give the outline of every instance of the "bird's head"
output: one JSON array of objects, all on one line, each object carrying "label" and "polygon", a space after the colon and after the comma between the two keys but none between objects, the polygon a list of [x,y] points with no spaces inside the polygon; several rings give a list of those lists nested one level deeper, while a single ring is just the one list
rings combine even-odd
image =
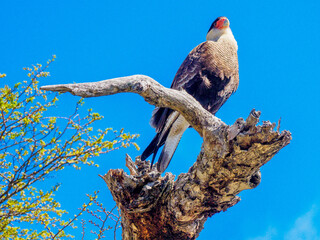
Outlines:
[{"label": "bird's head", "polygon": [[229,29],[230,24],[229,20],[225,17],[218,17],[212,24],[207,34],[206,38],[209,42],[209,40],[213,41],[217,41],[222,35],[230,32],[232,35],[230,28]]}]

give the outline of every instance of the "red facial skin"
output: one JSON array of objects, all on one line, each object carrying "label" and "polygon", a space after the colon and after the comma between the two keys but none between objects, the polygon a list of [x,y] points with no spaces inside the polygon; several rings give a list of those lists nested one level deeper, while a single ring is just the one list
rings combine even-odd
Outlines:
[{"label": "red facial skin", "polygon": [[227,18],[222,18],[218,20],[215,25],[215,28],[219,29],[223,29],[228,27],[228,24],[224,25],[224,22],[229,20],[225,19]]}]

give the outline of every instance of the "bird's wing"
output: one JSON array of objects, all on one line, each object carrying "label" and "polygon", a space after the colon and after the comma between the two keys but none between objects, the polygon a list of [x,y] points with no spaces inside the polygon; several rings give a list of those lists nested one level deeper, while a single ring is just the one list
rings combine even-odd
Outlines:
[{"label": "bird's wing", "polygon": [[199,45],[191,51],[184,62],[179,69],[173,82],[172,88],[179,89],[183,89],[195,98],[202,106],[213,114],[215,114],[232,93],[236,91],[239,82],[237,52],[237,48],[226,41],[222,40],[217,42],[211,41],[207,41]]},{"label": "bird's wing", "polygon": [[[198,81],[203,83],[207,85],[207,87],[216,87],[214,86],[209,86],[210,84],[219,86],[221,81],[234,77],[235,83],[238,84],[238,64],[237,49],[227,41],[222,40],[217,42],[211,41],[207,41],[202,43],[192,50],[186,58],[182,64],[177,72],[172,84],[171,88],[178,89],[187,89],[189,85],[193,84]],[[205,79],[207,78],[211,80]],[[232,86],[233,88],[236,86]]]},{"label": "bird's wing", "polygon": [[176,74],[172,83],[171,88],[180,90],[185,88],[185,85],[195,78],[196,75],[200,72],[203,67],[201,62],[203,51],[203,46],[205,42],[199,45],[190,52],[179,68]]},{"label": "bird's wing", "polygon": [[[176,74],[172,83],[171,88],[181,90],[185,88],[186,84],[190,82],[198,74],[202,67],[199,60],[200,60],[202,50],[200,46],[203,44],[201,44],[191,51],[181,65]],[[165,126],[167,120],[174,110],[166,108],[160,108],[156,107],[152,113],[152,117],[150,121],[150,125],[155,128],[157,132],[161,132]]]}]

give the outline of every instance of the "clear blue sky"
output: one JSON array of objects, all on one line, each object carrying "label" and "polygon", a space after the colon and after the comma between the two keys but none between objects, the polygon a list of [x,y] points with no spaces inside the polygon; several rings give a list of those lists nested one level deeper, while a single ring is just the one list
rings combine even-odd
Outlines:
[{"label": "clear blue sky", "polygon": [[[190,50],[203,41],[208,29],[215,18],[223,15],[228,17],[239,47],[240,85],[236,94],[232,96],[216,115],[230,125],[239,117],[246,117],[253,107],[262,111],[261,119],[275,122],[282,117],[281,128],[292,131],[293,139],[291,143],[262,168],[262,182],[256,189],[242,192],[242,201],[226,212],[218,214],[208,220],[199,240],[214,239],[258,240],[269,239],[320,239],[320,186],[319,127],[320,117],[319,78],[320,6],[318,1],[203,1],[170,1],[166,0],[158,1],[30,1],[2,1],[0,19],[0,72],[8,74],[7,80],[13,83],[26,79],[23,67],[36,63],[43,63],[55,53],[58,57],[50,69],[52,77],[41,85],[64,83],[96,81],[134,74],[147,74],[169,88],[176,71]],[[132,148],[115,152],[96,159],[101,168],[86,168],[81,171],[69,169],[49,180],[47,184],[63,183],[57,196],[63,207],[73,213],[85,200],[85,193],[101,190],[100,200],[111,208],[114,204],[105,184],[97,175],[106,173],[110,168],[124,168],[124,158],[126,151],[133,157],[142,153]],[[133,94],[121,94],[113,96],[87,99],[85,106],[101,113],[105,118],[97,127],[102,128],[111,127],[141,134],[138,142],[143,150],[154,135],[154,130],[148,125],[153,107],[144,102],[142,98]],[[201,145],[201,139],[193,129],[189,129],[185,134],[168,169],[177,175],[188,170],[195,160]],[[78,98],[66,93],[60,97],[59,111],[67,113],[69,105],[74,105]]]}]

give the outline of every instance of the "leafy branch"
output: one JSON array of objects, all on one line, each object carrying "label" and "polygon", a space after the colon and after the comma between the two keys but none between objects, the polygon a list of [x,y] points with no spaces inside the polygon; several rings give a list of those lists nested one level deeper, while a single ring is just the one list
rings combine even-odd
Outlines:
[{"label": "leafy branch", "polygon": [[[67,116],[51,116],[52,109],[57,106],[58,95],[46,93],[38,87],[39,79],[51,76],[47,69],[55,59],[54,55],[45,66],[38,64],[23,69],[27,72],[28,80],[16,83],[12,86],[6,85],[0,88],[0,147],[0,238],[18,238],[22,236],[28,239],[48,238],[59,239],[68,235],[63,230],[75,220],[64,222],[61,215],[68,213],[60,208],[60,204],[54,200],[54,193],[59,189],[58,185],[47,191],[39,190],[34,186],[37,182],[45,180],[48,175],[63,170],[67,165],[81,170],[81,165],[98,166],[92,159],[102,154],[132,145],[139,148],[134,141],[139,135],[126,133],[122,130],[116,131],[110,128],[102,130],[94,130],[92,125],[104,117],[90,109],[84,114],[80,111],[84,103],[82,98],[76,104],[73,112]],[[40,231],[20,227],[21,223],[32,224],[40,224],[44,229]],[[7,76],[4,74],[0,74],[0,79]],[[54,229],[59,229],[57,233],[53,235]],[[81,212],[86,211],[86,206]]]}]

